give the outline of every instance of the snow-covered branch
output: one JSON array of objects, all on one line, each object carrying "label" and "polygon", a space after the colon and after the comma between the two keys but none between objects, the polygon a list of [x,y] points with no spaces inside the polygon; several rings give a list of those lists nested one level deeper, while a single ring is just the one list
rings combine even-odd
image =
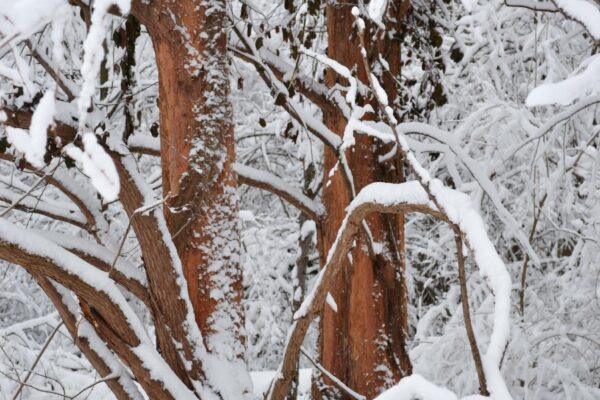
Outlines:
[{"label": "snow-covered branch", "polygon": [[504,4],[509,7],[525,8],[534,11],[554,12],[558,12],[559,10],[551,0],[545,0],[541,1],[535,0],[504,0]]},{"label": "snow-covered branch", "polygon": [[74,342],[102,377],[115,374],[118,378],[109,380],[106,383],[118,400],[140,399],[144,398],[121,362],[98,335],[87,320],[78,320],[81,310],[71,295],[64,287],[52,282],[42,274],[32,274],[37,282],[55,306],[69,333],[74,338]]},{"label": "snow-covered branch", "polygon": [[354,239],[359,230],[365,217],[372,213],[386,213],[391,214],[416,212],[428,214],[445,221],[445,218],[430,201],[418,182],[409,182],[401,184],[374,183],[364,188],[353,201],[347,209],[347,214],[338,232],[337,238],[328,254],[326,263],[319,273],[317,280],[312,290],[306,297],[299,310],[295,313],[292,325],[288,332],[283,360],[268,391],[267,399],[281,399],[287,393],[293,375],[296,369],[302,343],[311,322],[318,317],[326,299],[327,294],[343,267],[345,258],[353,247]]},{"label": "snow-covered branch", "polygon": [[[155,349],[140,321],[123,296],[105,272],[101,272],[81,259],[42,237],[34,234],[29,230],[19,228],[7,221],[0,220],[0,258],[22,266],[35,275],[49,278],[71,290],[79,297],[85,300],[86,316],[100,335],[112,344],[114,349],[129,363],[130,368],[135,370],[142,376],[146,376],[147,381],[141,383],[147,391],[159,393],[165,391],[175,398],[195,398],[183,383],[175,376]],[[157,374],[153,366],[157,366],[162,372]]]},{"label": "snow-covered branch", "polygon": [[239,182],[245,184],[265,190],[279,196],[287,201],[309,216],[312,220],[319,221],[323,216],[325,211],[322,205],[318,201],[311,199],[302,193],[302,191],[292,186],[280,178],[268,172],[259,170],[243,164],[235,163],[234,169],[238,175]]}]

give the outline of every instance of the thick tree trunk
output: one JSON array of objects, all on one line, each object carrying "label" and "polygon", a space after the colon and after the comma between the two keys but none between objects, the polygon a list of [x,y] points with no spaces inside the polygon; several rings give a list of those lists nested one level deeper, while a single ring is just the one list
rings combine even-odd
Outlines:
[{"label": "thick tree trunk", "polygon": [[[403,217],[395,218],[379,215],[372,215],[367,219],[375,244],[376,254],[370,254],[367,235],[362,231],[343,268],[344,272],[330,292],[337,305],[337,311],[326,305],[321,318],[321,333],[319,344],[322,365],[351,388],[371,399],[384,389],[411,372],[411,364],[407,354],[405,344],[408,325],[408,299],[404,275]],[[327,5],[328,56],[351,69],[356,68],[359,79],[368,84],[356,36],[352,34],[354,19],[351,13],[352,4],[339,3]],[[327,218],[323,225],[320,252],[324,260],[336,237],[338,229],[345,215],[345,207],[351,200],[351,194],[340,171],[330,178],[328,173],[337,163],[337,156],[329,149],[325,149],[325,165],[323,201],[327,211]],[[375,181],[399,181],[403,179],[401,162],[397,159],[391,169],[379,163],[378,155],[388,149],[378,148],[374,140],[366,136],[358,136],[354,147],[346,153],[357,191]],[[377,50],[383,53],[393,69],[397,71],[399,64],[399,45],[380,42]],[[327,127],[341,136],[347,122],[339,112],[325,114],[324,118]],[[315,394],[325,398],[345,398],[343,394],[333,394],[331,382],[324,378],[322,383],[315,386]],[[334,86],[341,78],[329,69],[326,77],[329,87]],[[392,79],[384,79],[389,98],[394,100]]]},{"label": "thick tree trunk", "polygon": [[233,124],[229,82],[229,60],[227,52],[227,19],[224,0],[208,1],[182,0],[175,2],[163,1],[158,5],[160,12],[158,18],[173,20],[173,30],[154,33],[153,38],[159,75],[161,152],[164,196],[170,196],[165,209],[167,223],[181,260],[196,318],[208,350],[222,362],[230,362],[229,369],[239,369],[239,382],[232,382],[232,387],[238,385],[244,390],[250,387],[243,359],[245,349],[241,303],[242,277],[240,266],[240,239],[238,225],[237,178],[232,168],[234,156]]}]

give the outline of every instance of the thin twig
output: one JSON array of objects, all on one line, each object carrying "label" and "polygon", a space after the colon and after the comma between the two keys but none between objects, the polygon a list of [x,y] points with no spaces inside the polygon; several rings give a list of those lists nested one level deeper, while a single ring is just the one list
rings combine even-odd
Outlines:
[{"label": "thin twig", "polygon": [[49,336],[38,354],[26,376],[20,384],[17,390],[11,400],[16,400],[22,391],[27,382],[32,374],[33,371],[41,359],[42,356],[46,350],[56,334],[63,325],[65,323],[61,320],[59,324],[55,328]]},{"label": "thin twig", "polygon": [[485,396],[489,396],[488,390],[480,353],[475,336],[471,319],[466,280],[465,263],[465,258],[463,252],[463,245],[462,236],[460,230],[454,227],[454,234],[456,247],[460,288],[464,323],[469,343],[475,364],[479,382],[481,395]]},{"label": "thin twig", "polygon": [[45,180],[53,175],[60,165],[60,159],[56,166],[50,172],[45,174],[36,181],[34,185],[18,199],[7,208],[0,213],[0,218],[4,216],[18,205],[22,201],[28,196]]},{"label": "thin twig", "polygon": [[65,80],[64,76],[61,75],[59,71],[54,68],[46,58],[37,51],[29,39],[25,41],[25,44],[28,48],[31,54],[36,60],[46,71],[52,78],[65,94],[70,102],[74,100],[76,96],[73,91]]},{"label": "thin twig", "polygon": [[113,373],[108,375],[101,379],[95,381],[89,385],[80,390],[80,391],[73,396],[69,396],[70,399],[73,400],[86,391],[101,383],[103,383],[109,380],[115,379],[119,377],[119,375],[115,373]]},{"label": "thin twig", "polygon": [[133,212],[127,226],[124,234],[116,252],[110,267],[108,275],[110,277],[118,259],[120,256],[129,231],[131,228],[134,218],[138,215],[150,211],[155,208],[161,205],[171,197],[168,194],[167,196],[152,204],[140,207]]}]

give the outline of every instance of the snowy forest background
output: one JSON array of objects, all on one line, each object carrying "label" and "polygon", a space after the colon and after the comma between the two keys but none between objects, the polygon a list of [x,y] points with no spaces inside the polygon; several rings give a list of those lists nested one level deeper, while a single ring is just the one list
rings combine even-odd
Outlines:
[{"label": "snowy forest background", "polygon": [[[447,185],[468,194],[483,218],[488,234],[512,279],[509,339],[501,358],[500,371],[513,399],[600,399],[600,123],[598,119],[600,61],[596,55],[600,38],[600,5],[593,1],[479,0],[413,0],[402,55],[406,62],[396,99],[404,121],[425,123],[439,129],[405,136],[421,165]],[[307,287],[309,292],[320,268],[314,224],[301,217],[297,209],[279,197],[248,185],[239,186],[247,365],[252,374],[257,395],[264,392],[283,355],[287,332],[292,323],[299,257],[307,263]],[[55,398],[100,399],[114,397],[73,342],[51,302],[25,269],[3,261],[0,273],[0,398]],[[435,218],[410,214],[404,223],[409,297],[409,350],[414,372],[462,397],[478,392],[477,377],[463,323],[453,232]],[[231,73],[237,163],[268,172],[319,197],[324,176],[323,145],[285,111],[252,65],[232,51]],[[0,106],[18,91],[27,102],[40,101],[40,89],[53,87],[52,80],[28,49],[35,48],[58,67],[60,75],[80,80],[86,27],[77,8],[64,1],[0,0]],[[127,46],[117,44],[126,19],[108,16],[101,89],[96,85],[97,106],[109,115],[103,129],[122,131],[128,123],[131,127],[130,145],[153,146],[158,132],[158,75],[151,41],[143,26],[135,42],[135,60],[129,72],[120,67]],[[257,50],[276,52],[293,65],[293,74],[302,73],[321,81],[328,64],[314,55],[326,50],[325,20],[320,1],[231,1],[226,4],[233,23]],[[0,151],[17,157],[17,161],[0,162],[0,217],[59,242],[90,237],[77,227],[79,215],[53,186],[41,183],[19,163],[27,152],[16,148],[0,122]],[[493,326],[494,297],[475,265],[467,263],[467,280],[474,330],[482,350],[488,345]],[[120,262],[136,267],[143,261],[122,207],[106,201],[104,215],[115,239],[129,234],[122,247]],[[160,192],[161,172],[158,158],[141,154],[135,156],[140,173],[155,191]],[[302,379],[299,398],[309,398],[307,368],[316,368],[308,357],[301,356]],[[317,325],[313,324],[304,343],[304,352],[316,358]],[[65,171],[95,199],[96,192],[85,175]],[[298,95],[297,100],[307,118],[320,118],[318,109]],[[34,208],[65,216],[61,222],[36,212]],[[35,367],[17,397],[13,397],[35,362]],[[240,43],[238,35],[229,35],[231,49]],[[129,108],[131,119],[123,118],[122,107]],[[363,10],[376,12],[375,6],[365,3]],[[66,169],[55,161],[46,168]],[[126,86],[122,83],[125,72],[130,78]],[[146,315],[147,330],[154,330]],[[306,170],[315,175],[307,180]]]}]

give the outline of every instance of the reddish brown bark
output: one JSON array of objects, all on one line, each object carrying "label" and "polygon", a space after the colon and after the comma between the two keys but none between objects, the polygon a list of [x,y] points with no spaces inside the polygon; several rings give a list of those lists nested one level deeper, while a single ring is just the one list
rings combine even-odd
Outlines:
[{"label": "reddish brown bark", "polygon": [[[154,44],[159,75],[161,148],[163,193],[170,196],[165,212],[167,223],[182,263],[196,319],[209,350],[224,356],[242,359],[243,345],[241,299],[242,286],[239,253],[237,178],[233,169],[234,151],[232,109],[229,97],[229,60],[227,52],[227,41],[225,1],[200,2],[192,0],[184,0],[176,2],[158,1],[159,18],[173,18],[173,27],[167,35],[160,31],[150,31]],[[212,333],[220,333],[219,343],[211,343]]]},{"label": "reddish brown bark", "polygon": [[[165,212],[168,226],[179,257],[175,256],[162,216],[152,213],[138,213],[138,209],[152,200],[139,184],[141,180],[130,158],[107,149],[118,171],[121,185],[120,200],[129,217],[143,256],[148,283],[147,288],[129,281],[114,271],[109,275],[143,300],[155,320],[158,347],[167,364],[186,386],[194,390],[192,381],[201,381],[205,392],[213,390],[217,397],[234,398],[243,394],[246,385],[231,381],[232,390],[211,378],[199,354],[204,356],[188,318],[190,307],[180,294],[181,280],[178,262],[181,261],[195,315],[209,353],[217,357],[221,367],[237,379],[244,378],[241,296],[241,274],[239,266],[239,249],[237,181],[232,165],[234,158],[233,127],[229,88],[225,1],[218,0],[203,2],[191,0],[175,1],[154,1],[151,6],[143,2],[132,2],[132,14],[147,26],[154,42],[160,81],[161,151],[165,194],[170,196]],[[110,302],[110,297],[62,270],[48,260],[15,249],[12,243],[2,243],[0,258],[23,265],[35,275],[60,310],[61,304],[48,279],[59,282],[78,297],[83,317],[91,323],[97,333],[131,371],[148,395],[154,398],[173,399],[173,394],[154,377],[132,349],[141,342],[129,325],[126,316]],[[81,144],[73,127],[58,122],[49,132],[52,139],[61,138],[63,143]],[[7,114],[5,125],[29,127],[31,113],[27,110],[17,110]],[[66,193],[81,209],[89,226],[81,226],[95,234],[94,217],[77,198]],[[110,266],[93,257],[77,254],[100,269],[111,270]],[[104,376],[110,369],[91,352],[92,362]],[[109,385],[119,398],[124,398],[123,388],[111,381]],[[73,326],[72,316],[60,312],[69,328]],[[50,156],[59,155],[58,149],[52,149]],[[121,13],[117,8],[110,12]],[[88,6],[76,1],[83,8]]]},{"label": "reddish brown bark", "polygon": [[[404,272],[403,247],[403,214],[396,218],[382,215],[371,215],[366,220],[375,242],[383,246],[383,251],[378,255],[369,254],[367,236],[363,230],[358,237],[354,248],[330,291],[337,304],[337,312],[326,306],[321,317],[321,334],[319,342],[322,365],[351,388],[369,398],[373,398],[388,386],[411,372],[411,364],[405,349],[406,333],[408,326],[406,283],[401,277]],[[368,85],[359,50],[358,40],[353,29],[354,18],[351,14],[352,4],[340,3],[327,5],[328,56],[351,69],[355,68],[359,79]],[[378,163],[378,155],[388,149],[378,148],[375,140],[365,136],[357,136],[354,148],[346,152],[350,168],[353,174],[356,191],[375,181],[402,181],[402,163],[397,160],[389,167]],[[327,218],[323,225],[320,253],[324,259],[330,249],[345,214],[345,207],[351,200],[351,194],[341,174],[337,173],[330,179],[327,174],[339,160],[331,150],[326,148],[323,199],[327,212]],[[368,49],[370,55],[377,51],[384,55],[393,72],[399,69],[399,45],[379,40],[376,49]],[[346,122],[340,112],[325,112],[324,122],[333,132],[342,135]],[[394,98],[393,81],[388,73],[383,82],[390,99]],[[326,76],[327,83],[330,87],[336,84],[341,78],[329,69]],[[314,392],[321,392],[331,390],[317,385]],[[347,398],[341,394],[337,394],[334,398]],[[325,385],[332,384],[324,378]]]}]

